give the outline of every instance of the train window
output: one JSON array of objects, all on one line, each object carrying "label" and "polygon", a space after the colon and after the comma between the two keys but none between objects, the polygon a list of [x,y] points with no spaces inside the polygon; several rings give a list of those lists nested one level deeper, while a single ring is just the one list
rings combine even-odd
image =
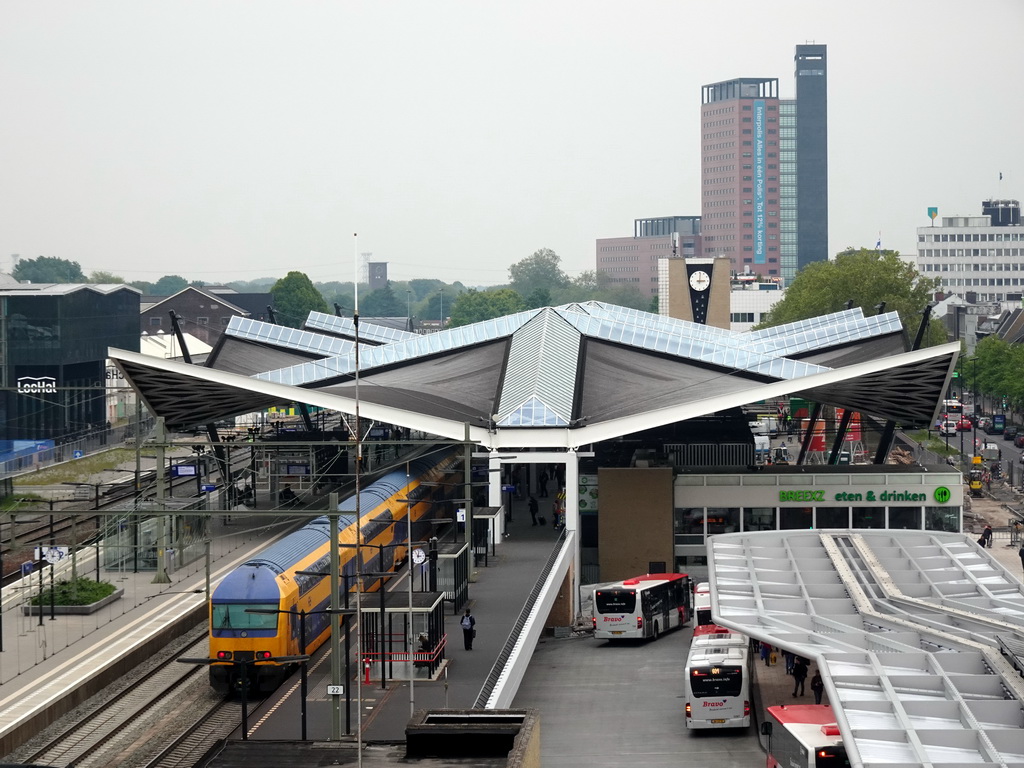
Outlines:
[{"label": "train window", "polygon": [[216,603],[212,605],[212,619],[213,629],[276,630],[278,619],[278,614],[251,613],[247,610],[254,609],[277,611],[278,604]]}]

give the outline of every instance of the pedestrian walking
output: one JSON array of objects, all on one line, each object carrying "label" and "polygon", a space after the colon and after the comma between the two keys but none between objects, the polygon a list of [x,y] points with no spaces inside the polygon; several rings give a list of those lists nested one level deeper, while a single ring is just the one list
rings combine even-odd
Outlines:
[{"label": "pedestrian walking", "polygon": [[1018,551],[1018,554],[1021,560],[1022,565],[1022,569],[1024,569],[1024,545],[1022,545]]},{"label": "pedestrian walking", "polygon": [[[770,666],[771,645],[767,643],[762,642],[760,648],[760,657],[764,662],[766,666]],[[1024,555],[1022,555],[1022,561],[1024,561]]]},{"label": "pedestrian walking", "polygon": [[817,669],[811,680],[810,686],[814,695],[816,705],[821,705],[824,687],[822,678],[819,671]]},{"label": "pedestrian walking", "polygon": [[993,531],[991,525],[987,524],[986,525],[983,530],[982,535],[982,539],[983,543],[982,546],[990,548],[992,547],[992,543]]},{"label": "pedestrian walking", "polygon": [[782,654],[784,659],[785,669],[785,673],[788,675],[793,673],[794,663],[794,654],[788,651],[783,650]]},{"label": "pedestrian walking", "polygon": [[472,650],[473,641],[476,635],[475,624],[475,618],[473,617],[469,608],[467,608],[464,615],[461,620],[460,624],[463,630],[465,650]]},{"label": "pedestrian walking", "polygon": [[538,515],[539,505],[537,499],[532,495],[530,495],[528,503],[528,507],[532,521],[532,526],[537,526],[538,524],[537,513]]},{"label": "pedestrian walking", "polygon": [[539,493],[540,497],[545,498],[548,496],[547,487],[549,477],[546,470],[542,470],[538,478],[539,488]]},{"label": "pedestrian walking", "polygon": [[808,661],[802,657],[795,657],[793,665],[792,674],[794,678],[794,686],[793,697],[797,697],[799,689],[799,696],[804,696],[804,686],[808,671]]}]

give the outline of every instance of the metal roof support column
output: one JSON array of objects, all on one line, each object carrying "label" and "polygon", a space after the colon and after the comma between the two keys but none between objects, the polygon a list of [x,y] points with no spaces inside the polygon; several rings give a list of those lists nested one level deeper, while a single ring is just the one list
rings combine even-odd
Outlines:
[{"label": "metal roof support column", "polygon": [[841,448],[846,436],[853,412],[847,408],[843,410],[843,415],[838,426],[836,436],[834,441],[832,447],[828,462],[831,466],[838,464]]},{"label": "metal roof support column", "polygon": [[[565,455],[564,461],[565,469],[565,510],[564,514],[565,526],[567,535],[579,532],[579,456],[575,450],[570,449]],[[580,566],[581,556],[579,544],[581,538],[577,535],[572,537],[574,544],[572,556],[571,582],[571,588],[569,593],[572,597],[571,613],[575,617],[581,601],[578,592],[580,585]]]},{"label": "metal roof support column", "polygon": [[803,465],[814,433],[814,428],[821,415],[822,403],[816,403],[809,417],[807,427],[802,441],[799,455],[796,462],[797,465]]}]

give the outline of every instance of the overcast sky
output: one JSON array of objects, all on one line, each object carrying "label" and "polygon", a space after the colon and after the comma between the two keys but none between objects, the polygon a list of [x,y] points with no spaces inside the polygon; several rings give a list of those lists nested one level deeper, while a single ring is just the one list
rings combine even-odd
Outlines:
[{"label": "overcast sky", "polygon": [[1023,1],[902,0],[725,2],[570,0],[309,2],[186,0],[2,0],[0,19],[0,271],[11,271],[10,254],[59,257],[133,280],[176,274],[205,283],[279,276],[298,269],[315,281],[352,280],[356,251],[388,263],[391,279],[434,278],[479,286],[508,282],[508,266],[543,248],[552,248],[570,276],[595,267],[595,238],[631,235],[635,217],[700,214],[700,86],[737,77],[779,77],[782,97],[793,98],[795,44],[829,45],[830,251],[876,244],[911,254],[929,206],[939,206],[940,215],[979,214],[983,198],[1024,198]]}]

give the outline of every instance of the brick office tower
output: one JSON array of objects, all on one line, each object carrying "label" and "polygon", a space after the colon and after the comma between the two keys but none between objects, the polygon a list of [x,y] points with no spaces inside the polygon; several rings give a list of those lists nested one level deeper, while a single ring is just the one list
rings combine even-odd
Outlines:
[{"label": "brick office tower", "polygon": [[733,272],[743,272],[746,266],[753,273],[765,276],[781,276],[779,245],[779,107],[778,80],[774,78],[740,78],[704,86],[702,90],[701,137],[702,175],[702,229],[704,257],[728,257]]},{"label": "brick office tower", "polygon": [[734,271],[781,278],[787,286],[801,267],[828,258],[827,71],[826,45],[797,45],[795,57],[795,99],[780,99],[777,78],[741,78],[704,86],[702,94],[702,226],[705,257],[728,256]]}]

